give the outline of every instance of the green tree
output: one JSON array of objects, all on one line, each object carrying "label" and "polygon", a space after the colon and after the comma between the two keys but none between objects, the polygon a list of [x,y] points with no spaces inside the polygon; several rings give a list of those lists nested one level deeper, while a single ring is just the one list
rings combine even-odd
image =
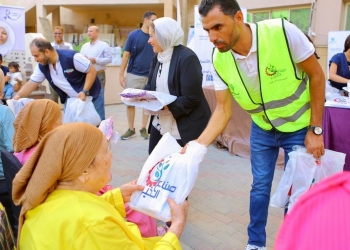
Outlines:
[{"label": "green tree", "polygon": [[83,40],[80,41],[78,45],[73,44],[75,43],[72,44],[73,48],[76,52],[80,52],[81,49],[83,45],[84,44],[91,41],[90,40],[87,36],[84,36]]}]

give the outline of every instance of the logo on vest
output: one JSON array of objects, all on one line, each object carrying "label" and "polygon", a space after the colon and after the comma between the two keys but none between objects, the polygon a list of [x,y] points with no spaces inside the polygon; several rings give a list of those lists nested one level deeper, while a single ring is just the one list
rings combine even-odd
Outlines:
[{"label": "logo on vest", "polygon": [[233,86],[229,86],[231,87],[229,88],[232,95],[235,99],[241,99],[241,98],[240,94],[235,92],[235,90]]},{"label": "logo on vest", "polygon": [[[265,72],[268,77],[271,77],[271,79],[274,79],[283,75],[281,74],[287,70],[285,69],[278,69],[273,65],[269,64],[265,69]],[[271,83],[273,83],[272,81]]]},{"label": "logo on vest", "polygon": [[64,73],[71,73],[75,70],[72,68],[70,69],[68,69],[64,70]]}]

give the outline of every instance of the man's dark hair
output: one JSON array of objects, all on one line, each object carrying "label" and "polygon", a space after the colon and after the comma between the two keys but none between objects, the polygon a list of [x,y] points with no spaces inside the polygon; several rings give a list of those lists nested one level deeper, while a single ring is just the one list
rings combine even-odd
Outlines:
[{"label": "man's dark hair", "polygon": [[210,10],[211,11],[213,8],[218,7],[219,7],[222,12],[226,15],[232,16],[230,17],[233,18],[235,14],[239,11],[241,11],[240,7],[236,0],[202,0],[199,6],[199,12],[201,16],[206,16]]},{"label": "man's dark hair", "polygon": [[30,48],[34,46],[38,48],[39,52],[45,52],[46,49],[49,49],[50,51],[54,51],[54,49],[49,41],[43,38],[35,38],[30,44]]},{"label": "man's dark hair", "polygon": [[346,39],[344,43],[344,51],[342,52],[346,52],[350,47],[350,34]]},{"label": "man's dark hair", "polygon": [[0,54],[0,55],[0,59],[2,62],[3,58],[2,54]]},{"label": "man's dark hair", "polygon": [[145,12],[143,16],[143,21],[146,17],[148,20],[150,19],[152,15],[156,15],[156,13],[152,11],[148,11],[146,12]]},{"label": "man's dark hair", "polygon": [[19,64],[17,62],[13,61],[9,63],[8,66],[8,67],[12,67],[16,69],[16,72],[19,72]]}]

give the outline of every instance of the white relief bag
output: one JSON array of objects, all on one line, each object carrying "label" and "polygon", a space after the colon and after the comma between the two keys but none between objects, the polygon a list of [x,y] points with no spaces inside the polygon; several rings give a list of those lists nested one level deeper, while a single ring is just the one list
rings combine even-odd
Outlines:
[{"label": "white relief bag", "polygon": [[165,133],[146,161],[139,176],[137,184],[145,186],[143,191],[137,191],[132,194],[129,205],[131,209],[136,210],[165,222],[171,220],[171,214],[169,205],[167,201],[167,197],[174,199],[177,204],[182,204],[189,194],[193,187],[198,174],[199,163],[202,162],[207,151],[206,147],[196,142],[190,141],[185,154],[180,154],[181,148],[173,137],[169,133]]},{"label": "white relief bag", "polygon": [[[307,153],[305,148],[301,146],[294,146],[292,152],[289,153],[289,160],[287,163],[286,168],[274,195],[271,198],[270,205],[274,207],[279,207],[284,208],[288,202],[288,214],[294,205],[302,194],[306,192],[311,187],[323,179],[343,170],[345,159],[345,154],[331,150],[325,149],[325,153],[320,159],[316,160],[312,155]],[[288,193],[291,188],[291,195],[289,198]]]},{"label": "white relief bag", "polygon": [[65,123],[80,122],[85,122],[95,126],[98,126],[101,122],[101,121],[100,117],[95,108],[92,101],[92,97],[91,96],[87,96],[85,101],[80,100],[82,99],[76,98],[67,98],[67,102],[64,113],[63,121],[64,125]]}]

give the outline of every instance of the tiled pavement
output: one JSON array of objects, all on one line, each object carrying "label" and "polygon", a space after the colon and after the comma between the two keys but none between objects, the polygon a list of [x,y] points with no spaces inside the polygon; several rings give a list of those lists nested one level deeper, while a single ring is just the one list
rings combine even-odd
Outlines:
[{"label": "tiled pavement", "polygon": [[[195,185],[189,197],[190,208],[188,214],[186,226],[181,238],[182,246],[184,250],[194,249],[199,250],[209,250],[213,249],[228,250],[244,250],[247,240],[246,228],[249,221],[249,195],[252,178],[250,170],[250,160],[231,155],[226,151],[217,150],[212,144],[208,149],[205,159],[200,166],[199,174]],[[145,161],[148,156],[148,140],[142,140],[139,133],[140,127],[141,109],[136,109],[135,125],[137,133],[136,137],[130,139],[125,141],[120,140],[116,146],[112,148],[114,160],[112,166],[113,179],[111,184],[117,186],[133,180],[137,178]],[[269,250],[273,249],[274,240],[283,217],[283,210],[270,207],[267,228],[267,247]],[[113,116],[116,130],[121,135],[127,130],[126,109],[123,104],[106,106],[106,117]],[[274,191],[282,175],[282,171],[276,168],[272,191]]]}]

